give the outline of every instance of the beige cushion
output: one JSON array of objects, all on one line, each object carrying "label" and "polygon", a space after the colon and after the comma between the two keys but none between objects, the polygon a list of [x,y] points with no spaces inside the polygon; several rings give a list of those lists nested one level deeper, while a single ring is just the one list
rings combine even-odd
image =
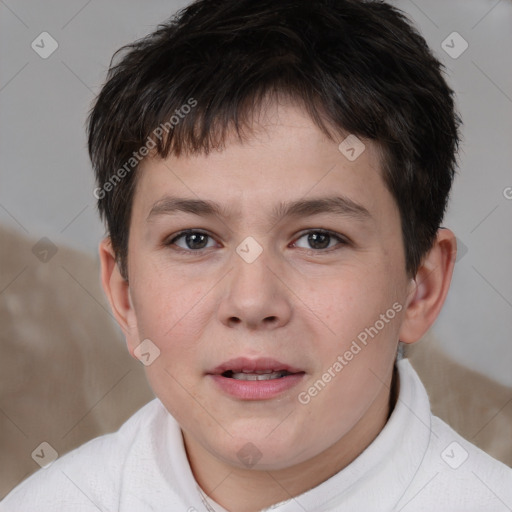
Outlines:
[{"label": "beige cushion", "polygon": [[116,429],[134,412],[153,398],[140,363],[129,356],[122,337],[112,317],[101,287],[98,262],[92,257],[61,246],[53,257],[51,247],[43,242],[38,248],[40,258],[50,258],[45,264],[32,251],[35,241],[0,227],[0,292],[0,343],[2,355],[0,361],[0,496],[4,496],[14,485],[40,467],[30,455],[41,442],[47,442],[61,455],[94,437]]},{"label": "beige cushion", "polygon": [[433,413],[441,418],[465,438],[497,459],[512,467],[512,388],[504,386],[481,374],[461,365],[446,355],[442,350],[440,341],[428,333],[423,339],[405,349],[405,354],[410,360],[424,384],[428,392]]},{"label": "beige cushion", "polygon": [[[122,336],[114,321],[100,285],[98,260],[69,248],[59,247],[54,255],[50,244],[44,241],[33,247],[37,241],[0,227],[0,267],[2,271],[0,281],[0,345],[2,352],[0,363],[0,497],[39,467],[31,455],[42,442],[47,442],[61,455],[94,437],[115,430],[131,415],[154,397],[145,378],[142,364],[129,357]],[[512,390],[496,383],[449,360],[438,348],[434,340],[426,339],[406,350],[431,396],[433,411],[472,442],[508,464],[512,465]]]}]

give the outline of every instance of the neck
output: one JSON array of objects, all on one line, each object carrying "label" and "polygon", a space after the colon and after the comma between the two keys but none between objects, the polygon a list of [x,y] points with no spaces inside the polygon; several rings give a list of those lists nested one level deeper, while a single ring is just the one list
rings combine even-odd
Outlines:
[{"label": "neck", "polygon": [[264,471],[230,466],[215,457],[192,439],[183,430],[183,436],[189,462],[195,479],[205,494],[230,512],[256,512],[277,503],[291,499],[317,486],[345,468],[363,452],[377,436],[387,422],[395,405],[398,394],[398,376],[395,368],[392,375],[391,385],[384,383],[380,392],[365,414],[351,430],[328,449],[312,458],[292,467],[271,471]]}]

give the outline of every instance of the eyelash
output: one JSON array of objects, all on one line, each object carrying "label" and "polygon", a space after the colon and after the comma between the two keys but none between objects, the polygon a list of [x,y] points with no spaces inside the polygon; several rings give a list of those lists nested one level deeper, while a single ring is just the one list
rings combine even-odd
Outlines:
[{"label": "eyelash", "polygon": [[[339,249],[344,246],[349,245],[350,241],[345,237],[337,233],[323,229],[311,229],[300,234],[293,243],[295,243],[302,238],[310,234],[315,233],[326,235],[340,242],[337,246],[326,249],[302,249],[315,254],[329,253]],[[175,244],[176,241],[188,234],[199,234],[204,235],[210,238],[214,238],[204,231],[192,229],[187,229],[178,233],[163,244],[168,247],[169,247]],[[178,247],[175,251],[185,254],[197,254],[212,248],[194,249],[185,249]]]}]

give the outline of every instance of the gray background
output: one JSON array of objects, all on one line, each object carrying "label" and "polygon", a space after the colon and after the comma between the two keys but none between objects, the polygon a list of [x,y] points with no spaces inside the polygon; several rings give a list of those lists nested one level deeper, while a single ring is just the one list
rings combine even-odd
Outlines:
[{"label": "gray background", "polygon": [[[121,46],[147,34],[187,2],[155,0],[150,1],[50,0],[44,2],[32,0],[0,0],[0,222],[38,239],[46,235],[57,245],[67,244],[96,256],[98,243],[104,232],[95,210],[94,185],[86,148],[84,124],[91,102],[103,81],[112,53]],[[447,67],[448,80],[458,95],[458,107],[464,121],[460,168],[444,225],[456,232],[461,249],[452,284],[445,306],[433,329],[448,353],[464,364],[512,387],[512,229],[512,3],[508,0],[403,0],[391,3],[405,10],[414,21],[435,53]],[[41,58],[30,45],[46,30],[58,43],[58,49],[46,59]],[[470,46],[457,58],[450,57],[440,45],[456,30]],[[455,50],[460,48],[459,41],[454,40]]]}]

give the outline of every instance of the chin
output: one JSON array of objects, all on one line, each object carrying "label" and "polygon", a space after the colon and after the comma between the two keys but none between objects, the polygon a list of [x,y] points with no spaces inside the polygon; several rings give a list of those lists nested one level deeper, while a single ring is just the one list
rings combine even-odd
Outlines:
[{"label": "chin", "polygon": [[263,426],[259,423],[260,428],[252,425],[251,432],[251,436],[248,429],[239,429],[235,431],[227,429],[233,436],[224,433],[221,444],[218,443],[220,437],[215,437],[210,444],[211,450],[220,459],[233,466],[249,469],[268,470],[278,470],[287,468],[305,461],[322,451],[321,446],[315,451],[314,445],[316,439],[312,439],[310,444],[301,434],[295,436],[290,433],[290,429],[283,429],[278,435],[277,431],[282,425],[276,429],[275,421],[271,424]]}]

